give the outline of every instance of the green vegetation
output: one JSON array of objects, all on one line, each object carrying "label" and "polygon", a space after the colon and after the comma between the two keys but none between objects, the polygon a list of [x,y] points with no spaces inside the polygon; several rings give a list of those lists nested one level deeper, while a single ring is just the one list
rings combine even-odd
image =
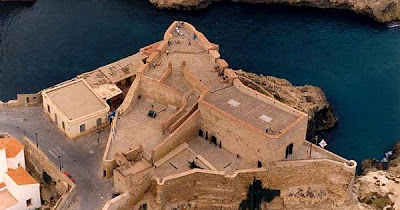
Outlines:
[{"label": "green vegetation", "polygon": [[387,195],[383,196],[382,196],[375,192],[372,193],[372,194],[360,200],[360,202],[365,203],[379,209],[382,209],[387,206],[392,206],[393,204],[389,197]]},{"label": "green vegetation", "polygon": [[277,94],[274,94],[274,98],[279,101],[283,103],[287,103],[287,102],[284,98]]}]

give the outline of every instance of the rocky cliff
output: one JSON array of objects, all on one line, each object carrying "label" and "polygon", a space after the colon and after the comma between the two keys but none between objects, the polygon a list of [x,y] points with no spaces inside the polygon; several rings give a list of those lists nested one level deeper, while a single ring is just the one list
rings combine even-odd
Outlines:
[{"label": "rocky cliff", "polygon": [[[350,10],[355,12],[361,14],[369,16],[373,18],[379,22],[387,22],[396,21],[400,20],[400,0],[230,0],[236,2],[255,3],[284,4],[298,6],[309,6],[321,8],[344,9]],[[208,6],[214,1],[219,1],[217,0],[151,0],[149,1],[159,8],[170,8],[188,10],[196,9],[200,9],[204,8]]]},{"label": "rocky cliff", "polygon": [[362,175],[356,178],[356,180],[353,191],[361,203],[366,204],[375,209],[400,209],[400,141],[394,146],[393,150],[385,155],[388,161],[387,167],[380,161],[378,161],[373,158],[365,160],[361,163],[361,167]]},{"label": "rocky cliff", "polygon": [[319,131],[326,130],[333,127],[336,123],[338,119],[333,112],[333,108],[327,100],[325,95],[321,88],[309,85],[301,86],[294,86],[287,80],[269,76],[263,76],[241,70],[235,71],[239,76],[240,80],[247,86],[279,101],[304,112],[309,115],[309,119],[307,135],[307,139],[312,139]]}]

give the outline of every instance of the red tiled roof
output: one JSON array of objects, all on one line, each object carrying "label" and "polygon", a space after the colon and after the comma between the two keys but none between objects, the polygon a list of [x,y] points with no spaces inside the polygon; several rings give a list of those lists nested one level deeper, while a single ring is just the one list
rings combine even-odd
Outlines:
[{"label": "red tiled roof", "polygon": [[0,138],[0,149],[5,148],[6,150],[6,158],[12,158],[16,156],[23,148],[23,145],[16,139],[12,137],[8,137],[4,138]]},{"label": "red tiled roof", "polygon": [[16,169],[8,169],[8,171],[7,173],[16,184],[19,185],[35,184],[38,183],[25,169],[20,166]]}]

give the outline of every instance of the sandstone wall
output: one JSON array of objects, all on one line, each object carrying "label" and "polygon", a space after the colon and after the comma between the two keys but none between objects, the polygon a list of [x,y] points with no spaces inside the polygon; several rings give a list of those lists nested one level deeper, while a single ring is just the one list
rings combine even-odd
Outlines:
[{"label": "sandstone wall", "polygon": [[201,127],[204,132],[208,132],[209,139],[214,135],[217,139],[217,143],[221,142],[222,147],[234,154],[239,154],[239,156],[253,163],[260,161],[264,164],[271,161],[278,161],[284,159],[285,157],[286,146],[293,142],[294,146],[294,152],[303,142],[305,138],[305,132],[307,125],[307,120],[306,118],[298,123],[290,130],[286,132],[278,138],[272,135],[269,135],[254,127],[231,116],[223,111],[204,101],[199,102],[199,108],[201,116]]},{"label": "sandstone wall", "polygon": [[[157,184],[155,188],[157,206],[162,207],[167,203],[195,203],[196,206],[211,207],[220,206],[229,209],[237,209],[241,201],[245,199],[248,192],[248,188],[255,178],[261,180],[264,188],[275,189],[281,190],[281,197],[284,201],[286,207],[293,208],[301,201],[301,205],[305,207],[327,202],[337,205],[342,205],[348,198],[348,189],[352,187],[350,184],[353,180],[355,168],[350,172],[346,171],[344,164],[329,160],[318,160],[290,161],[280,162],[275,165],[269,165],[265,168],[242,170],[236,172],[232,175],[227,175],[222,172],[218,172],[207,170],[195,169],[179,174],[166,177],[163,181],[157,180]],[[301,194],[304,189],[310,192],[307,194]]]},{"label": "sandstone wall", "polygon": [[136,103],[138,99],[138,95],[140,94],[139,87],[140,82],[141,80],[141,76],[139,75],[137,75],[131,86],[128,91],[122,103],[118,108],[118,112],[122,112],[121,113],[125,112],[129,112],[132,106],[131,105]]},{"label": "sandstone wall", "polygon": [[75,198],[76,192],[75,188],[75,184],[64,174],[60,170],[29,138],[25,136],[20,142],[24,145],[25,159],[27,168],[32,169],[31,173],[35,174],[36,177],[40,177],[41,180],[43,180],[43,173],[46,172],[52,179],[55,183],[54,188],[50,185],[49,189],[53,189],[58,199],[56,205],[53,209],[66,209],[69,205]]},{"label": "sandstone wall", "polygon": [[152,154],[153,162],[155,162],[176,148],[183,143],[192,140],[197,134],[200,124],[200,116],[199,111],[196,111],[183,123],[173,132],[165,139],[161,142],[153,149]]},{"label": "sandstone wall", "polygon": [[130,208],[129,203],[132,198],[132,195],[128,192],[126,192],[116,197],[106,202],[106,203],[102,209],[103,210],[129,210]]},{"label": "sandstone wall", "polygon": [[7,106],[9,108],[21,107],[30,106],[40,106],[38,105],[42,104],[42,97],[40,91],[39,93],[29,94],[17,94],[17,99],[11,100],[5,103],[0,101],[0,110],[3,106]]},{"label": "sandstone wall", "polygon": [[140,84],[140,95],[144,98],[148,98],[152,99],[158,103],[160,103],[166,105],[172,105],[176,107],[180,108],[184,107],[186,99],[176,91],[170,87],[165,85],[154,79],[147,77],[143,76],[141,79]]}]

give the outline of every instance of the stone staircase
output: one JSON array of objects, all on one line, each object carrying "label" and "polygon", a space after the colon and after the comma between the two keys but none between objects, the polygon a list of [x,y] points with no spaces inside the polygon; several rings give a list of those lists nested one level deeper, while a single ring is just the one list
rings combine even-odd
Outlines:
[{"label": "stone staircase", "polygon": [[142,156],[143,154],[143,158],[147,161],[151,163],[152,162],[151,158],[152,160],[151,155],[151,154],[146,153],[148,152],[143,151]]}]

